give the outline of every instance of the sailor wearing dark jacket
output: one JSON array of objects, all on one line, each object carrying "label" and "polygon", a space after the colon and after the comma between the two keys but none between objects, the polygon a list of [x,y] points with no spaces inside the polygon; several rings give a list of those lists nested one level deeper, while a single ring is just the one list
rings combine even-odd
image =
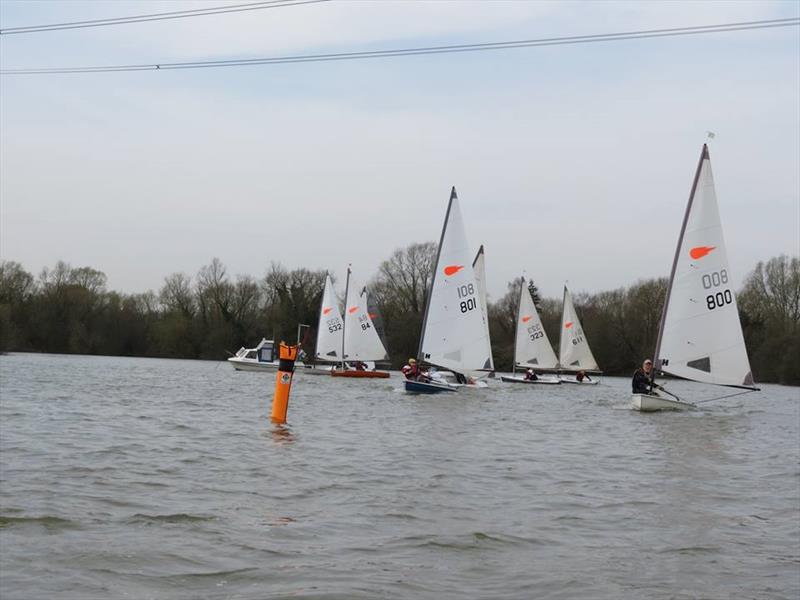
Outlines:
[{"label": "sailor wearing dark jacket", "polygon": [[652,368],[653,364],[650,359],[646,359],[641,367],[634,372],[632,382],[632,392],[635,394],[650,394],[653,387],[659,387],[654,385]]}]

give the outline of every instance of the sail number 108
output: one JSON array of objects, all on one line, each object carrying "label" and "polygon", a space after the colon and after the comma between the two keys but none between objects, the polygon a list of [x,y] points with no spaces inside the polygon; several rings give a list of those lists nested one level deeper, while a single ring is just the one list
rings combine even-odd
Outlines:
[{"label": "sail number 108", "polygon": [[459,299],[464,298],[464,300],[460,302],[460,312],[465,313],[476,308],[477,304],[474,295],[475,291],[472,283],[457,286],[457,290]]}]

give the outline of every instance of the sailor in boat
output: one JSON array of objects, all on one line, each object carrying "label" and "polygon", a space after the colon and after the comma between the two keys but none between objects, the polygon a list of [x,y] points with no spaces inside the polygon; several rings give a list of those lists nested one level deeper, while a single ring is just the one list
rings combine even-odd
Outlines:
[{"label": "sailor in boat", "polygon": [[408,360],[408,364],[403,367],[401,371],[407,380],[429,382],[430,378],[420,370],[415,359],[410,357]]},{"label": "sailor in boat", "polygon": [[527,369],[523,378],[527,381],[536,381],[539,379],[535,372],[534,372],[531,368]]},{"label": "sailor in boat", "polygon": [[583,370],[579,370],[576,375],[576,379],[578,382],[582,382],[585,378],[586,381],[592,381],[590,377]]},{"label": "sailor in boat", "polygon": [[642,367],[636,370],[634,373],[632,381],[632,390],[633,394],[651,394],[654,389],[662,389],[661,386],[654,383],[653,363],[651,359],[646,359],[643,363]]},{"label": "sailor in boat", "polygon": [[355,370],[360,371],[366,371],[367,369],[367,364],[362,361],[356,361],[353,363],[351,363]]}]

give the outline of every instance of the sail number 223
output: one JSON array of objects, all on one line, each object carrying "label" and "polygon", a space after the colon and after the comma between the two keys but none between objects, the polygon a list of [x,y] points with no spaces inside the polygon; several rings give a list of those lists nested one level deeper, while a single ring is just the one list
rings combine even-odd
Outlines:
[{"label": "sail number 223", "polygon": [[477,304],[476,300],[474,296],[475,291],[473,283],[469,283],[457,287],[457,290],[459,299],[463,299],[460,303],[460,312],[465,313],[476,308]]}]

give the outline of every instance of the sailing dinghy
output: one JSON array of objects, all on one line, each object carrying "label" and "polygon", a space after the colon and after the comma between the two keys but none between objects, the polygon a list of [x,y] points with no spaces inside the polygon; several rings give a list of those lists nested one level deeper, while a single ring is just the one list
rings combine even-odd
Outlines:
[{"label": "sailing dinghy", "polygon": [[[660,323],[654,359],[654,370],[693,381],[756,391],[747,354],[735,296],[731,288],[732,282],[715,191],[708,147],[704,144],[694,179],[676,249]],[[696,406],[675,397],[669,398],[655,394],[632,394],[633,409],[644,411],[692,409]]]},{"label": "sailing dinghy", "polygon": [[596,385],[599,380],[584,379],[580,382],[576,377],[579,371],[599,373],[599,368],[591,350],[574,306],[571,294],[565,284],[564,290],[559,350],[559,367],[561,371],[571,373],[573,376],[561,376],[562,383],[589,385]]},{"label": "sailing dinghy", "polygon": [[[492,365],[490,341],[481,308],[480,287],[472,265],[472,257],[466,234],[455,188],[452,188],[438,249],[436,262],[427,299],[419,348],[419,362],[455,373],[458,378],[464,380],[482,375],[481,371],[489,370]],[[446,382],[405,380],[406,392],[419,393],[438,393],[455,389],[455,385]]]},{"label": "sailing dinghy", "polygon": [[501,381],[513,383],[549,385],[562,383],[558,378],[549,378],[539,377],[535,380],[529,380],[522,376],[516,375],[517,370],[538,369],[554,370],[558,366],[556,357],[543,326],[537,310],[531,296],[527,283],[523,277],[520,284],[520,297],[517,308],[513,368],[514,375],[501,377]]},{"label": "sailing dinghy", "polygon": [[[347,275],[345,301],[344,328],[342,339],[342,358],[341,369],[335,369],[330,374],[335,377],[366,378],[389,378],[390,374],[385,371],[374,370],[374,361],[388,360],[387,352],[377,333],[367,308],[367,300],[366,295],[361,293],[362,288],[351,284],[351,270],[348,266]],[[353,369],[347,368],[348,363],[363,367]],[[368,362],[372,363],[373,368],[368,370]]]}]

